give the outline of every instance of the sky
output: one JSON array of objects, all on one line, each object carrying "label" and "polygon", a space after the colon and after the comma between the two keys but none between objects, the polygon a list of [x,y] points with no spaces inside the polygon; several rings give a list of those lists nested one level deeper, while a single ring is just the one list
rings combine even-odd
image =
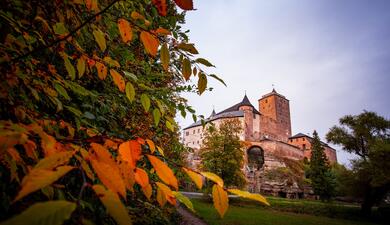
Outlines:
[{"label": "sky", "polygon": [[[374,111],[390,120],[390,0],[315,0],[194,0],[194,7],[198,10],[188,12],[184,28],[190,30],[189,37],[200,53],[199,57],[203,57],[215,64],[217,68],[205,69],[208,73],[216,73],[226,82],[227,88],[210,77],[209,84],[214,90],[201,95],[191,94],[184,95],[199,115],[209,116],[213,108],[218,112],[241,101],[245,92],[253,105],[258,108],[258,99],[272,90],[273,84],[277,92],[287,97],[290,101],[292,134],[300,133],[311,134],[315,129],[319,133],[321,140],[325,141],[325,136],[331,126],[337,125],[340,117],[348,114],[357,115],[365,110]],[[338,161],[346,165],[354,156],[343,152],[340,146],[331,145],[337,150]],[[184,118],[178,117],[179,125],[184,128],[193,122],[190,117]]]}]

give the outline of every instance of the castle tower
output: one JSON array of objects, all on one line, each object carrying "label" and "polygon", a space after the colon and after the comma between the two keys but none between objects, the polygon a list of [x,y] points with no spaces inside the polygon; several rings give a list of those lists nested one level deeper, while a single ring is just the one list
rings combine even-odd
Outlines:
[{"label": "castle tower", "polygon": [[287,142],[289,137],[291,136],[291,122],[290,115],[289,100],[282,95],[277,93],[274,88],[271,92],[263,96],[258,100],[259,104],[259,110],[261,113],[260,126],[262,138],[268,138],[282,141]]},{"label": "castle tower", "polygon": [[253,107],[246,95],[245,95],[239,107],[240,112],[241,111],[243,111],[244,115],[244,119],[245,123],[244,128],[244,136],[245,140],[251,140],[253,137],[253,118],[254,116],[253,111]]}]

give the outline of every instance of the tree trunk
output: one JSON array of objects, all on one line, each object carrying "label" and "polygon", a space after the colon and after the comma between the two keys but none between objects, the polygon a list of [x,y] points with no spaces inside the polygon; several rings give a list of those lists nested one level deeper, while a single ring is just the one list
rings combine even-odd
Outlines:
[{"label": "tree trunk", "polygon": [[368,184],[368,186],[365,193],[363,201],[361,207],[361,211],[364,216],[370,216],[371,214],[372,206],[374,205],[375,201],[373,198],[372,193],[372,189]]}]

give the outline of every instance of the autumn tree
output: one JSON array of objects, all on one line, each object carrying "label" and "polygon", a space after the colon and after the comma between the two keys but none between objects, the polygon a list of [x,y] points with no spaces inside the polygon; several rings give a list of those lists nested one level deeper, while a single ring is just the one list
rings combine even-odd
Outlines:
[{"label": "autumn tree", "polygon": [[328,200],[334,195],[335,189],[335,179],[331,170],[328,160],[324,151],[324,147],[323,147],[317,132],[315,130],[313,133],[313,138],[311,142],[312,150],[309,165],[309,169],[307,172],[307,176],[310,178],[312,187],[315,194],[319,196],[321,200]]},{"label": "autumn tree", "polygon": [[[182,170],[202,189],[202,177],[213,180],[219,203],[226,202],[227,191],[221,179],[215,174],[189,170],[180,164],[180,150],[177,135],[178,128],[173,118],[178,111],[184,116],[190,114],[196,119],[195,112],[181,96],[181,92],[194,92],[201,94],[207,90],[207,80],[211,77],[221,81],[216,75],[207,73],[205,68],[214,66],[208,60],[197,56],[198,52],[193,43],[189,43],[187,33],[180,28],[185,20],[185,10],[193,10],[192,0],[105,0],[31,1],[3,0],[0,12],[0,107],[0,148],[1,200],[0,220],[7,220],[3,224],[25,224],[25,222],[48,221],[52,224],[88,224],[92,222],[111,224],[126,224],[137,223],[167,224],[168,218],[163,218],[169,211],[166,203],[175,206],[177,199],[193,210],[190,201],[178,192],[178,182],[175,174]],[[227,210],[227,204],[216,204],[222,215]]]},{"label": "autumn tree", "polygon": [[370,214],[373,206],[381,201],[390,189],[390,177],[388,173],[390,169],[390,121],[378,115],[374,112],[369,112],[365,111],[358,115],[348,115],[343,117],[339,120],[340,125],[331,128],[326,137],[328,141],[342,146],[345,151],[352,153],[360,157],[359,159],[352,161],[354,179],[352,180],[355,191],[363,200],[361,208],[363,213],[366,215]]},{"label": "autumn tree", "polygon": [[241,122],[237,119],[223,120],[218,126],[211,123],[206,129],[205,135],[200,150],[201,164],[201,168],[219,175],[224,181],[227,186],[242,187],[246,184],[245,176],[242,171],[244,160],[243,146],[239,138],[239,135],[242,130]]}]

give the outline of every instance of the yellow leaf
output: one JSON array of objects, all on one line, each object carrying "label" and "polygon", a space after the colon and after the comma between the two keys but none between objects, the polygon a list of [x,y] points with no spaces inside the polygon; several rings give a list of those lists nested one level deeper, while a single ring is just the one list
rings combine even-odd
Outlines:
[{"label": "yellow leaf", "polygon": [[166,201],[166,194],[159,188],[157,188],[157,194],[156,199],[160,206],[163,207],[166,203],[167,199]]},{"label": "yellow leaf", "polygon": [[134,176],[135,174],[135,181],[142,187],[147,187],[145,186],[149,185],[149,178],[146,172],[145,171],[145,170],[138,168],[136,168],[135,172]]},{"label": "yellow leaf", "polygon": [[115,168],[106,163],[98,161],[98,160],[91,159],[90,161],[93,168],[98,177],[103,184],[109,189],[116,193],[119,193],[122,197],[126,198],[126,192],[125,185],[120,174],[119,168],[115,167]]},{"label": "yellow leaf", "polygon": [[175,206],[176,204],[176,199],[172,191],[169,187],[162,183],[158,182],[156,182],[157,187],[164,193],[165,197],[166,200],[171,204]]},{"label": "yellow leaf", "polygon": [[182,62],[182,74],[185,79],[185,80],[189,80],[190,77],[192,72],[191,67],[191,65],[189,59],[185,58],[184,58]]},{"label": "yellow leaf", "polygon": [[177,190],[178,190],[178,183],[176,178],[173,172],[166,164],[156,157],[151,155],[147,155],[148,158],[156,172],[160,179],[165,183],[172,186],[173,187]]},{"label": "yellow leaf", "polygon": [[164,156],[164,152],[162,148],[158,146],[157,145],[157,149],[159,153],[163,156]]},{"label": "yellow leaf", "polygon": [[118,20],[118,25],[119,31],[123,41],[124,42],[126,43],[132,40],[132,29],[129,22],[126,20],[121,18],[121,19]]},{"label": "yellow leaf", "polygon": [[50,170],[55,168],[61,165],[67,164],[69,160],[74,154],[74,152],[72,151],[65,151],[67,152],[62,152],[56,153],[48,157],[46,157],[39,161],[34,167],[34,169],[48,169]]},{"label": "yellow leaf", "polygon": [[116,163],[114,159],[113,159],[111,154],[108,150],[108,149],[101,145],[96,143],[91,143],[90,145],[92,148],[95,154],[94,154],[97,158],[97,160],[105,163],[115,168],[117,164]]},{"label": "yellow leaf", "polygon": [[219,185],[215,184],[213,185],[212,194],[213,198],[214,206],[218,212],[221,218],[223,218],[223,217],[226,212],[228,208],[228,197],[227,192]]},{"label": "yellow leaf", "polygon": [[133,85],[129,82],[127,82],[126,85],[125,89],[126,95],[126,96],[129,100],[131,102],[134,100],[135,96],[135,90]]},{"label": "yellow leaf", "polygon": [[141,158],[141,146],[139,142],[135,140],[130,140],[132,141],[123,142],[125,143],[120,144],[119,149],[119,157],[123,160],[128,162],[132,170],[133,169],[137,166],[136,165],[137,161]]},{"label": "yellow leaf", "polygon": [[93,37],[94,35],[95,40],[98,44],[98,45],[103,52],[106,48],[106,41],[104,36],[106,35],[99,29],[95,29],[93,32]]},{"label": "yellow leaf", "polygon": [[268,202],[262,195],[253,193],[249,193],[249,192],[236,189],[228,189],[229,192],[233,194],[237,195],[241,197],[250,199],[255,200],[261,203],[269,206],[270,204]]},{"label": "yellow leaf", "polygon": [[99,185],[95,185],[94,184],[93,189],[103,204],[106,208],[108,212],[114,219],[119,225],[131,225],[132,223],[131,219],[125,207],[116,194],[110,190],[106,190],[103,186]]},{"label": "yellow leaf", "polygon": [[104,64],[97,61],[96,60],[96,64],[95,64],[98,74],[98,76],[100,80],[104,80],[106,78],[107,74],[107,68]]},{"label": "yellow leaf", "polygon": [[207,78],[205,74],[203,73],[199,73],[198,78],[198,86],[199,94],[202,94],[205,90],[207,86]]},{"label": "yellow leaf", "polygon": [[224,182],[223,181],[219,176],[213,173],[209,172],[201,172],[202,175],[210,180],[211,180],[216,183],[220,186],[223,187]]},{"label": "yellow leaf", "polygon": [[74,68],[72,64],[69,59],[69,56],[64,53],[62,54],[65,65],[65,67],[71,80],[74,80],[76,76],[76,73]]},{"label": "yellow leaf", "polygon": [[28,208],[20,214],[15,216],[8,220],[1,223],[3,225],[18,225],[23,224],[36,225],[41,224],[60,225],[64,223],[65,221],[69,219],[72,213],[76,208],[76,204],[72,202],[64,201],[47,201],[40,203],[36,203]]},{"label": "yellow leaf", "polygon": [[121,92],[124,92],[125,90],[125,81],[121,75],[115,70],[114,69],[110,69],[110,73],[112,77],[114,82]]},{"label": "yellow leaf", "polygon": [[94,180],[95,178],[94,174],[91,169],[87,162],[81,157],[77,155],[75,155],[75,157],[80,163],[82,168],[89,179]]},{"label": "yellow leaf", "polygon": [[147,198],[149,200],[149,202],[152,194],[152,186],[149,184],[147,185],[143,187],[142,186],[142,190],[144,194]]},{"label": "yellow leaf", "polygon": [[164,43],[161,48],[160,51],[160,59],[162,63],[163,68],[167,71],[168,71],[168,69],[170,58],[168,47],[166,43]]},{"label": "yellow leaf", "polygon": [[144,93],[142,94],[141,95],[141,103],[146,113],[147,111],[148,113],[150,106],[150,99],[148,95]]},{"label": "yellow leaf", "polygon": [[21,189],[18,194],[15,198],[14,202],[19,200],[29,194],[47,186],[51,184],[63,176],[75,167],[69,166],[59,166],[61,167],[57,167],[55,171],[51,170],[43,169],[32,169],[23,179],[21,185]]},{"label": "yellow leaf", "polygon": [[192,202],[190,201],[188,197],[185,196],[179,192],[174,192],[176,191],[172,192],[173,194],[176,198],[178,200],[182,203],[189,209],[193,212],[195,212]]},{"label": "yellow leaf", "polygon": [[80,79],[84,74],[85,72],[85,66],[86,68],[85,61],[84,57],[80,57],[77,62],[77,68],[79,76]]},{"label": "yellow leaf", "polygon": [[196,185],[199,189],[202,189],[203,182],[202,177],[201,175],[195,172],[194,172],[191,170],[184,167],[182,167],[183,169]]},{"label": "yellow leaf", "polygon": [[119,62],[115,60],[108,56],[106,56],[103,58],[103,62],[104,61],[110,65],[110,66],[119,68],[120,66]]},{"label": "yellow leaf", "polygon": [[159,44],[159,40],[154,36],[148,32],[144,31],[142,31],[140,35],[140,38],[146,50],[150,55],[155,56],[156,56]]},{"label": "yellow leaf", "polygon": [[153,152],[154,154],[155,149],[155,145],[153,141],[149,139],[146,139],[147,144],[148,144],[152,154]]}]

